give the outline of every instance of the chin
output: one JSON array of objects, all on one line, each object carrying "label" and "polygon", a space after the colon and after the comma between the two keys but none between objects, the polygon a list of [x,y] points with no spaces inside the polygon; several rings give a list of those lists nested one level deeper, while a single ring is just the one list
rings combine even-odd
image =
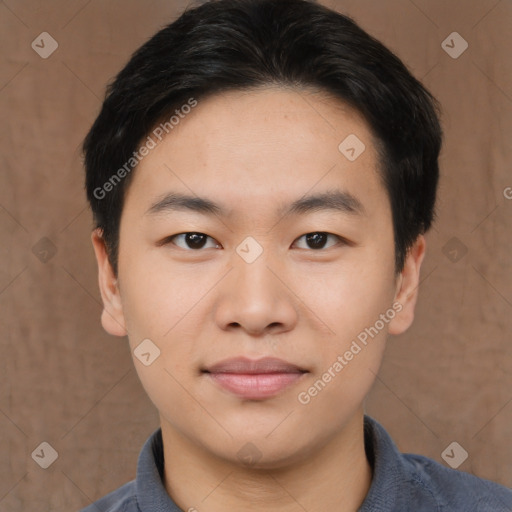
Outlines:
[{"label": "chin", "polygon": [[[308,454],[315,451],[316,446],[309,446],[303,445],[299,440],[291,442],[293,438],[289,435],[279,437],[277,435],[274,440],[265,439],[266,434],[256,437],[252,437],[244,436],[233,440],[229,452],[219,452],[218,447],[211,447],[216,455],[230,463],[238,466],[242,468],[258,470],[275,470],[284,469],[301,461],[307,458]],[[286,438],[287,443],[283,444]]]}]

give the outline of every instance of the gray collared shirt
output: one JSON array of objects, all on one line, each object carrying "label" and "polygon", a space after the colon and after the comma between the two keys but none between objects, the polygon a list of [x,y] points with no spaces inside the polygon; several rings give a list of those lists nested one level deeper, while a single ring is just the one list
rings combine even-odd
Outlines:
[{"label": "gray collared shirt", "polygon": [[[364,416],[365,446],[368,459],[373,469],[373,477],[369,491],[358,512],[512,512],[512,490],[490,481],[482,479],[467,473],[446,467],[429,458],[419,455],[400,453],[390,436],[380,424],[369,416]],[[158,428],[146,441],[140,453],[137,468],[136,479],[128,483],[82,510],[81,512],[182,512],[167,493],[162,481],[164,462],[161,428]],[[193,503],[188,510],[195,510]]]}]

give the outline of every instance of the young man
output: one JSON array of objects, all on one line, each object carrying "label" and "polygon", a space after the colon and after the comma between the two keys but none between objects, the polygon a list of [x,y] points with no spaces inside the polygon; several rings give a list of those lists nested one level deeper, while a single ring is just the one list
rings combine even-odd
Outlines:
[{"label": "young man", "polygon": [[436,192],[441,133],[433,98],[392,53],[344,16],[307,0],[218,0],[189,10],[140,48],[110,86],[103,107],[84,144],[88,194],[96,225],[92,238],[99,269],[99,281],[104,307],[101,323],[111,335],[127,336],[141,382],[160,414],[161,426],[146,442],[139,457],[136,479],[84,509],[88,512],[255,511],[289,512],[296,511],[512,511],[512,492],[502,486],[444,466],[420,455],[401,455],[382,426],[364,413],[364,402],[381,364],[387,335],[402,333],[412,324],[425,245],[424,234],[431,226]]}]

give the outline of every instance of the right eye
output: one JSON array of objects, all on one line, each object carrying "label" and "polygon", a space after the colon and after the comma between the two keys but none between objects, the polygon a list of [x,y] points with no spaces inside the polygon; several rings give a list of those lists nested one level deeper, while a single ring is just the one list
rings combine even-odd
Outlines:
[{"label": "right eye", "polygon": [[[214,242],[213,246],[205,248],[217,248],[221,245],[211,237],[203,233],[197,232],[184,232],[167,237],[162,241],[160,245],[167,245],[170,243],[186,250],[198,250],[203,248],[207,242],[208,238]],[[180,240],[186,246],[179,245],[178,240]]]}]

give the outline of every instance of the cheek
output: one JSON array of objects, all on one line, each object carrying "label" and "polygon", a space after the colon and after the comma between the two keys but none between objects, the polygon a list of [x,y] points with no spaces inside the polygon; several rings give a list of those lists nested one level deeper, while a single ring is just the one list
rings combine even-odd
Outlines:
[{"label": "cheek", "polygon": [[350,262],[344,262],[330,268],[328,273],[321,274],[312,270],[304,272],[301,279],[295,281],[294,288],[301,291],[297,294],[304,298],[304,302],[329,329],[329,336],[338,340],[342,344],[358,335],[363,329],[372,325],[379,319],[380,314],[384,313],[391,305],[394,294],[395,288],[392,262],[384,265],[375,258],[367,261],[362,257]]},{"label": "cheek", "polygon": [[[191,379],[190,368],[194,358],[195,342],[198,338],[196,329],[202,297],[206,294],[211,285],[207,276],[202,279],[184,272],[175,272],[152,265],[135,264],[124,267],[123,294],[123,308],[134,365],[138,374],[141,384],[157,409],[165,412],[169,419],[181,415],[184,408],[190,408],[190,398],[182,385]],[[158,357],[146,367],[136,356],[138,345],[145,339],[151,340],[159,351]]]},{"label": "cheek", "polygon": [[194,315],[196,307],[206,295],[215,282],[209,272],[190,266],[177,266],[163,260],[157,262],[144,258],[144,254],[133,254],[129,259],[134,263],[128,264],[121,268],[123,310],[128,331],[137,338],[141,336],[163,340],[172,336],[174,330],[183,330],[184,320]]},{"label": "cheek", "polygon": [[384,355],[388,326],[395,313],[392,307],[393,291],[392,280],[387,276],[383,268],[370,272],[342,271],[328,279],[328,288],[321,281],[311,279],[303,284],[308,287],[308,305],[334,333],[319,339],[315,347],[315,370],[311,377],[299,391],[298,402],[305,406],[311,417],[321,417],[325,422],[337,425],[352,414],[361,404],[373,385]]},{"label": "cheek", "polygon": [[379,370],[384,353],[389,322],[395,315],[392,305],[394,293],[394,261],[392,257],[385,257],[371,254],[367,259],[362,257],[322,279],[308,277],[303,285],[308,297],[307,304],[334,333],[330,332],[324,339],[319,340],[315,373],[309,381],[308,386],[302,389],[304,401],[311,401],[311,410],[315,410],[320,415],[331,418],[334,422],[339,421],[350,411],[354,411],[364,399],[371,387]]}]

